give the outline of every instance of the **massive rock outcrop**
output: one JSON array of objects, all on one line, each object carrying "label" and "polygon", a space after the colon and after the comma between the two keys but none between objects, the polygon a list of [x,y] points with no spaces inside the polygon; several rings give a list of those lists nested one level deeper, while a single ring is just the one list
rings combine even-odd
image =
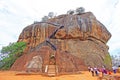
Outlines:
[{"label": "massive rock outcrop", "polygon": [[[86,67],[90,65],[91,66],[97,66],[99,67],[104,65],[108,68],[111,67],[110,57],[109,56],[108,49],[109,49],[107,45],[106,44],[109,39],[110,39],[111,35],[109,32],[102,23],[99,22],[94,15],[90,12],[87,12],[85,13],[77,15],[79,14],[72,15],[70,14],[61,15],[54,18],[52,18],[45,22],[38,22],[30,25],[25,28],[24,29],[20,35],[18,41],[22,41],[27,43],[27,48],[26,48],[24,53],[13,65],[11,69],[18,70],[23,70],[27,69],[26,64],[35,64],[31,66],[32,69],[32,66],[36,68],[36,67],[40,67],[38,66],[37,62],[42,64],[40,68],[39,68],[41,72],[44,72],[46,65],[53,64],[51,65],[56,64],[54,65],[58,66],[58,72],[68,72],[81,70],[85,70],[87,69]],[[51,58],[51,56],[52,55],[55,57]],[[37,63],[33,63],[32,63],[32,61],[35,62]],[[19,66],[24,66],[20,68],[19,67]],[[40,59],[40,61],[36,61],[39,59]],[[36,56],[36,59],[32,59],[35,58]]]}]

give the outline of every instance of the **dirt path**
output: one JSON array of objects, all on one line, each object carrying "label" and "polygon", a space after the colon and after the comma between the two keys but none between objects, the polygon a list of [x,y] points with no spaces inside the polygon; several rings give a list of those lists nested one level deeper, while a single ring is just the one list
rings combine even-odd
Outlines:
[{"label": "dirt path", "polygon": [[63,75],[55,77],[48,77],[40,75],[16,75],[17,72],[11,71],[0,71],[0,80],[97,80],[97,77],[93,77],[90,75],[92,74],[87,71],[84,71],[80,73],[82,74],[70,75]]}]

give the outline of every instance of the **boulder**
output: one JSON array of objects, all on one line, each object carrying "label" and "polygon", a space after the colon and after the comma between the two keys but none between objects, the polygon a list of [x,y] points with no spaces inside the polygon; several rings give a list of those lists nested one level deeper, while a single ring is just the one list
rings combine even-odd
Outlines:
[{"label": "boulder", "polygon": [[[56,55],[54,60],[53,60],[58,67],[58,72],[69,72],[81,70],[87,70],[87,66],[95,66],[100,67],[104,65],[106,68],[110,68],[112,66],[110,56],[108,51],[109,47],[106,45],[108,41],[111,37],[111,35],[110,33],[102,23],[98,21],[94,15],[90,12],[85,12],[87,13],[79,14],[73,14],[75,15],[68,14],[60,15],[54,18],[50,19],[45,22],[38,22],[30,25],[24,28],[22,32],[19,37],[18,42],[22,41],[27,43],[27,46],[25,50],[23,55],[14,63],[11,69],[18,70],[23,70],[27,69],[27,67],[23,68],[19,68],[15,67],[17,63],[21,60],[21,64],[20,65],[24,66],[33,59],[33,57],[38,55],[41,57],[42,61],[42,70],[44,73],[45,67],[45,66],[50,64],[50,60],[51,60],[50,56],[51,54]],[[26,54],[29,59],[26,58],[26,61],[23,59]],[[45,46],[47,46],[48,47],[44,49]]]}]

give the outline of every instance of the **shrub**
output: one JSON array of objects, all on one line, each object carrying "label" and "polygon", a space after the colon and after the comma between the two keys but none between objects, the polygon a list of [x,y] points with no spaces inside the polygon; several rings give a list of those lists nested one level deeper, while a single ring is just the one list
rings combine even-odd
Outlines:
[{"label": "shrub", "polygon": [[111,57],[107,52],[105,59],[104,58],[104,63],[107,67],[108,65],[108,68],[111,68],[112,66],[112,62]]},{"label": "shrub", "polygon": [[53,12],[49,12],[48,15],[48,17],[53,18],[54,17],[54,13]]},{"label": "shrub", "polygon": [[66,14],[72,14],[70,15],[74,14],[74,10],[70,10],[66,12],[68,13]]},{"label": "shrub", "polygon": [[85,8],[81,7],[80,7],[76,9],[76,14],[81,14],[85,12]]},{"label": "shrub", "polygon": [[43,22],[45,22],[49,19],[48,16],[44,16],[42,19]]}]

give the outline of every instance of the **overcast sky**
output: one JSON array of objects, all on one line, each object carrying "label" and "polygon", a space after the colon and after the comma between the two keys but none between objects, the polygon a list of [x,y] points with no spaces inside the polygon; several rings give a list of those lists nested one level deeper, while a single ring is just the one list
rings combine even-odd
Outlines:
[{"label": "overcast sky", "polygon": [[48,15],[49,12],[53,12],[57,14],[55,15],[65,14],[68,10],[73,9],[75,10],[76,8],[81,7],[81,6],[85,8],[86,12],[89,11],[93,12],[93,13],[99,21],[103,23],[110,32],[113,35],[107,44],[109,46],[109,50],[110,54],[115,54],[120,53],[120,36],[119,38],[120,32],[120,12],[119,7],[120,9],[120,0],[0,0],[0,49],[4,46],[8,45],[11,42],[15,42],[17,41],[19,36],[23,29],[24,28],[28,25],[32,24],[35,21],[40,21],[43,16]]}]

